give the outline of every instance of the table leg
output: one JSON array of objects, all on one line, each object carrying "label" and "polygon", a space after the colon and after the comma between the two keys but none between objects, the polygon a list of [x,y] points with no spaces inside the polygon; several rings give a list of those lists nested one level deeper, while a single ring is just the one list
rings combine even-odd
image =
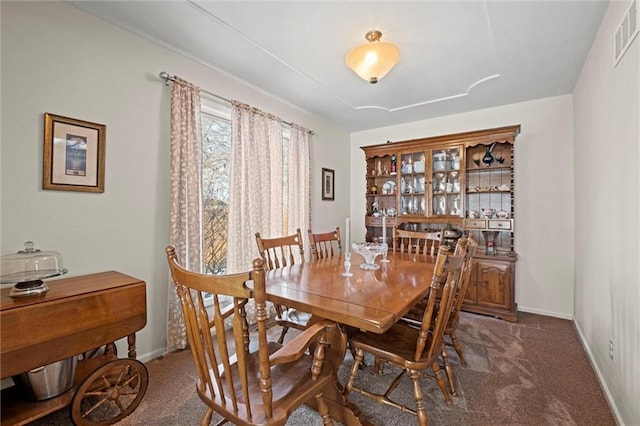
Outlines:
[{"label": "table leg", "polygon": [[136,344],[136,335],[137,334],[133,333],[129,335],[128,335],[127,339],[128,345],[128,357],[131,358],[136,359],[137,357]]},{"label": "table leg", "polygon": [[[340,326],[327,333],[326,337],[327,341],[330,345],[326,353],[325,362],[330,364],[334,371],[334,381],[327,386],[323,391],[324,398],[328,406],[331,417],[335,420],[345,425],[349,426],[372,425],[360,417],[361,411],[343,395],[343,386],[338,379],[337,372],[344,360],[347,347],[347,336],[344,330]],[[315,398],[306,403],[317,410]]]}]

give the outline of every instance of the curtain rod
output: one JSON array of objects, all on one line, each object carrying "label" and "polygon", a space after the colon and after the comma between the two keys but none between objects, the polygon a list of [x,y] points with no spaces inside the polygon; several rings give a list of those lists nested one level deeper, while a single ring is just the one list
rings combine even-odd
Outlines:
[{"label": "curtain rod", "polygon": [[[159,73],[159,77],[165,81],[165,85],[169,86],[169,81],[175,81],[176,77],[175,75],[171,75],[164,71]],[[200,91],[225,102],[232,103],[231,100],[203,89],[199,88]],[[315,135],[315,132],[312,130],[308,130],[309,135]],[[292,123],[283,121],[284,125],[285,124],[291,127]]]}]

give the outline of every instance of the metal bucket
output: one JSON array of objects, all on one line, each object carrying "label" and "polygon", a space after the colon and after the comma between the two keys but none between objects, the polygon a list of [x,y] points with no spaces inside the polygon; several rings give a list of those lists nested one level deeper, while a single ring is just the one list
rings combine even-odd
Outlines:
[{"label": "metal bucket", "polygon": [[22,391],[27,399],[33,401],[39,401],[51,398],[59,395],[65,392],[71,388],[74,380],[77,361],[76,356],[69,358],[46,365],[15,376],[13,376],[13,380]]}]

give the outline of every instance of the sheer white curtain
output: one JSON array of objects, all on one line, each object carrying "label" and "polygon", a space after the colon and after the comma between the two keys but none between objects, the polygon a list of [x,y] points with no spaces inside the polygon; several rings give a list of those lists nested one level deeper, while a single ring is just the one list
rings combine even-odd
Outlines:
[{"label": "sheer white curtain", "polygon": [[252,260],[259,256],[254,233],[259,232],[266,237],[282,235],[283,229],[283,160],[282,123],[279,118],[237,101],[232,101],[232,142],[231,171],[229,197],[229,213],[227,259],[228,273],[235,273],[250,269]]},{"label": "sheer white curtain", "polygon": [[[288,161],[288,200],[287,204],[288,208],[287,235],[293,234],[299,226],[304,236],[310,225],[310,162],[309,131],[298,125],[292,123],[291,128]],[[308,241],[305,237],[305,253],[309,253]]]},{"label": "sheer white curtain", "polygon": [[[171,161],[170,179],[171,183],[171,225],[170,244],[174,245],[179,262],[191,271],[202,272],[202,264],[203,234],[202,230],[201,167],[200,89],[190,83],[176,77],[172,85],[171,96],[171,122],[170,139]],[[185,348],[187,344],[186,330],[179,300],[174,286],[170,280],[168,290],[168,317],[166,335],[167,344],[166,352]]]}]

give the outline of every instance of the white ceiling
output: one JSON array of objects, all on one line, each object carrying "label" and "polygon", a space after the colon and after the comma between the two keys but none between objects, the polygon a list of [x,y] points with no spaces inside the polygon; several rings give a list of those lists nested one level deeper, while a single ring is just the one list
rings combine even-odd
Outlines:
[{"label": "white ceiling", "polygon": [[[170,1],[71,1],[75,6],[181,53],[205,65],[222,70],[277,97],[323,117],[349,131],[363,130],[522,101],[571,93],[608,4],[608,0],[571,1],[372,1],[222,1],[174,0]],[[379,84],[372,85],[356,76],[345,64],[345,56],[354,47],[365,42],[364,34],[373,28],[383,32],[382,40],[395,43],[401,50],[402,60]],[[216,87],[206,87],[206,82],[192,82],[215,94]],[[165,72],[181,74],[168,63]]]}]

